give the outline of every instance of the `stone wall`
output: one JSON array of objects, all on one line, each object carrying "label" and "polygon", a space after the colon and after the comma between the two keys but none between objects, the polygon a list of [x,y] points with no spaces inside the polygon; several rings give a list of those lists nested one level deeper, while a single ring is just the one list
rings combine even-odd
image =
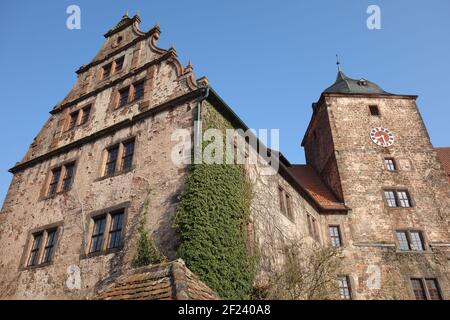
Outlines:
[{"label": "stone wall", "polygon": [[[175,167],[170,158],[174,143],[171,139],[172,130],[192,124],[192,112],[187,103],[176,108],[168,110],[128,128],[122,129],[108,136],[37,165],[15,175],[0,218],[0,243],[2,250],[0,257],[0,285],[3,298],[83,298],[91,296],[96,288],[129,268],[135,252],[134,244],[138,236],[137,229],[142,207],[146,199],[149,199],[148,229],[154,239],[157,246],[167,258],[174,259],[177,242],[171,221],[186,169]],[[85,256],[87,249],[82,243],[89,243],[92,226],[91,213],[118,205],[127,206],[124,240],[124,248],[119,252],[89,258]],[[46,267],[22,270],[20,263],[22,254],[27,251],[26,244],[31,229],[62,221],[62,231],[59,236],[59,242],[55,250],[53,263]],[[135,137],[134,170],[109,178],[101,178],[100,169],[103,150],[112,144],[130,137]],[[68,192],[46,200],[41,199],[40,194],[50,167],[68,160],[76,159],[77,166],[72,188]],[[81,288],[77,290],[69,290],[64,283],[68,277],[67,268],[74,265],[81,269]]]},{"label": "stone wall", "polygon": [[[427,277],[438,278],[444,297],[449,298],[448,248],[450,244],[449,229],[449,210],[450,188],[444,172],[434,150],[414,100],[410,97],[379,97],[332,95],[326,95],[322,108],[328,112],[337,166],[346,205],[352,209],[348,215],[340,216],[326,215],[324,224],[337,224],[341,226],[344,245],[343,252],[345,259],[343,272],[351,276],[355,299],[388,298],[386,299],[400,298],[413,299],[410,277]],[[426,248],[425,252],[399,252],[395,230],[414,229],[423,231]],[[382,191],[387,188],[408,189],[414,205],[410,208],[388,208]],[[374,127],[386,127],[395,134],[395,144],[388,148],[383,148],[371,142],[369,132]],[[370,288],[366,281],[375,274],[373,267],[381,271],[381,288]],[[396,172],[386,171],[384,157],[393,157],[398,167]],[[378,105],[381,116],[370,116],[369,105]],[[327,128],[317,127],[316,132],[327,132]]]}]

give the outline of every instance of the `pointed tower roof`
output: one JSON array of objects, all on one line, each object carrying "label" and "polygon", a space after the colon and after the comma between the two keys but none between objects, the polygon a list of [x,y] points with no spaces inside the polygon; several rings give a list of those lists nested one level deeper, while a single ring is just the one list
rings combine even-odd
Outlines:
[{"label": "pointed tower roof", "polygon": [[391,95],[391,93],[386,92],[376,84],[372,82],[365,79],[356,80],[348,77],[339,69],[336,79],[335,83],[324,91],[324,93],[334,93],[357,94],[376,94]]}]

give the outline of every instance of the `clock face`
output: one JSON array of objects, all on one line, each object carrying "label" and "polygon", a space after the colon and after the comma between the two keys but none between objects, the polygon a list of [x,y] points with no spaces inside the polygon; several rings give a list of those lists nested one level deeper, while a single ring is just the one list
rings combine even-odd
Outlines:
[{"label": "clock face", "polygon": [[383,147],[388,147],[394,144],[394,134],[387,129],[379,127],[377,128],[373,128],[370,133],[371,140],[376,144]]}]

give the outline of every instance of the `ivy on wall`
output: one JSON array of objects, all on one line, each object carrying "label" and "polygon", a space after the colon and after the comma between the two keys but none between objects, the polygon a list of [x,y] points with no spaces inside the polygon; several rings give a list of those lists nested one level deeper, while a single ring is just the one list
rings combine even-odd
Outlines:
[{"label": "ivy on wall", "polygon": [[[185,182],[185,188],[180,198],[174,222],[179,231],[180,243],[178,254],[196,275],[224,299],[248,299],[253,285],[256,261],[247,251],[245,228],[249,217],[251,197],[251,185],[247,180],[243,171],[242,165],[230,164],[202,164],[193,165]],[[203,130],[214,128],[222,130],[233,126],[221,116],[213,106],[206,104],[203,110]]]},{"label": "ivy on wall", "polygon": [[133,262],[133,267],[140,267],[163,262],[165,259],[156,248],[155,244],[149,235],[146,229],[146,219],[148,211],[149,203],[148,197],[143,206],[141,219],[139,223],[138,234],[139,238],[138,239],[136,253]]}]

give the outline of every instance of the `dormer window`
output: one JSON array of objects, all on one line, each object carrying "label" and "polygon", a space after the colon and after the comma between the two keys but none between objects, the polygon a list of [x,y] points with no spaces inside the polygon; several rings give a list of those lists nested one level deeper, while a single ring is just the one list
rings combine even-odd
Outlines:
[{"label": "dormer window", "polygon": [[361,80],[358,80],[357,84],[361,86],[367,86],[367,80],[363,79],[359,79]]}]

